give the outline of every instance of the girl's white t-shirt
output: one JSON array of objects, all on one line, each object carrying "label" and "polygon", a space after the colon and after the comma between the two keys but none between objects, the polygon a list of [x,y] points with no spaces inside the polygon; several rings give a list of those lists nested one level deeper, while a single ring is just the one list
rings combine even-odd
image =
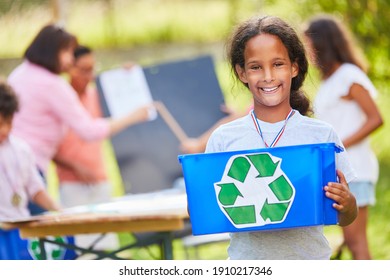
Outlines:
[{"label": "girl's white t-shirt", "polygon": [[[363,125],[366,120],[365,115],[361,108],[356,101],[343,99],[342,97],[348,95],[350,88],[353,84],[358,84],[365,88],[374,99],[378,94],[373,84],[364,72],[359,68],[353,64],[345,63],[340,66],[328,79],[324,80],[320,86],[314,102],[315,117],[331,124],[342,141],[343,140],[353,134]],[[352,146],[347,149],[351,163],[357,175],[356,181],[367,181],[376,183],[379,175],[378,161],[370,145],[368,137],[357,144]]]},{"label": "girl's white t-shirt", "polygon": [[[293,259],[291,260],[305,259],[309,260],[314,259],[329,259],[331,255],[331,249],[327,240],[323,232],[323,226],[311,226],[282,230],[243,232],[231,233],[231,240],[228,250],[229,258],[233,260],[253,260],[257,259],[270,260]],[[210,137],[206,149],[206,153],[243,150],[265,148],[265,145],[256,129],[250,114],[244,117],[223,125],[216,129]],[[282,136],[278,142],[277,147],[284,146],[323,143],[335,143],[341,146],[343,145],[337,135],[329,124],[319,120],[303,116],[296,110],[290,119],[289,119]],[[349,163],[347,152],[336,153],[336,168],[341,170],[344,174],[348,183],[356,177]],[[267,143],[271,143],[280,130],[284,126],[284,121],[276,123],[268,123],[258,120],[260,126],[263,133],[264,139]]]}]

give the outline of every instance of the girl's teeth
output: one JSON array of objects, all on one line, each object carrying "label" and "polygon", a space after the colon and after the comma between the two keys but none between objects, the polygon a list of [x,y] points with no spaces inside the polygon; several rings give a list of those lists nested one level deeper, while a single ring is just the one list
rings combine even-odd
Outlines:
[{"label": "girl's teeth", "polygon": [[263,88],[264,91],[269,92],[273,91],[277,89],[277,87],[272,87],[274,88]]}]

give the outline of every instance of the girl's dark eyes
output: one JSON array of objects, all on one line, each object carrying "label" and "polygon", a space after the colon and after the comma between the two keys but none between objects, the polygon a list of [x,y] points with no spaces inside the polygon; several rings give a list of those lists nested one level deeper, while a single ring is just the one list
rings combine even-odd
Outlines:
[{"label": "girl's dark eyes", "polygon": [[[260,66],[251,66],[250,69],[253,70],[259,70],[263,68]],[[274,63],[274,67],[280,67],[284,65],[284,63]]]}]

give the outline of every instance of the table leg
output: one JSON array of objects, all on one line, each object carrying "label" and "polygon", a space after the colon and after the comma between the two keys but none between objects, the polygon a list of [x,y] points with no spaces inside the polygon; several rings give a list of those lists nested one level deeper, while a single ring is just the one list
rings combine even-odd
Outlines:
[{"label": "table leg", "polygon": [[43,238],[39,238],[39,244],[41,256],[42,260],[47,260],[47,256],[45,248],[45,239]]},{"label": "table leg", "polygon": [[163,236],[161,246],[161,259],[169,260],[173,260],[173,236],[172,232],[163,232],[162,234]]}]

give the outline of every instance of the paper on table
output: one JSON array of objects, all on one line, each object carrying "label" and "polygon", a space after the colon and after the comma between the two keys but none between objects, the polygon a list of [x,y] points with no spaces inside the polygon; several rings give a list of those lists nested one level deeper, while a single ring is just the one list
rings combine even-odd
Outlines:
[{"label": "paper on table", "polygon": [[126,214],[129,216],[133,215],[138,216],[161,215],[175,214],[182,213],[186,213],[187,209],[187,201],[185,192],[172,189],[172,191],[159,191],[150,193],[127,195],[123,197],[115,199],[111,202],[97,204],[85,205],[63,209],[59,214],[72,214],[89,213]]},{"label": "paper on table", "polygon": [[[44,219],[44,215],[45,215],[50,212],[45,212],[40,215],[35,216],[31,216],[20,218],[5,218],[0,220],[0,224],[3,223],[17,223],[28,222],[40,220]],[[1,229],[1,225],[0,227]]]},{"label": "paper on table", "polygon": [[[140,107],[152,103],[153,99],[149,88],[143,71],[140,66],[134,66],[128,70],[124,68],[111,70],[101,73],[99,77],[100,82],[106,102],[112,118],[117,119],[124,116]],[[156,119],[157,113],[154,109],[150,114],[150,120]]]}]

